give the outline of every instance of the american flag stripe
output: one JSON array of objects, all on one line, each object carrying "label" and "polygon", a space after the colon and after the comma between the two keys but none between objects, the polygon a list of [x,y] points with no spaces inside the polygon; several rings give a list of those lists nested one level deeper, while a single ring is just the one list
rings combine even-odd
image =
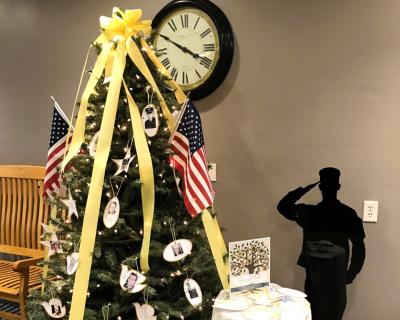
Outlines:
[{"label": "american flag stripe", "polygon": [[191,183],[192,180],[189,179],[190,175],[190,173],[188,173],[187,162],[183,161],[181,157],[177,156],[174,156],[175,163],[175,167],[178,171],[183,178],[184,176],[184,186],[186,186],[185,191],[184,189],[183,193],[186,194],[189,199],[188,203],[190,203],[192,207],[194,207],[196,211],[201,211],[201,210],[196,200],[196,192],[193,188],[193,186]]},{"label": "american flag stripe", "polygon": [[63,160],[57,159],[53,161],[52,162],[51,166],[47,167],[46,168],[45,179],[49,179],[56,171],[57,173],[57,168],[60,163]]},{"label": "american flag stripe", "polygon": [[61,140],[49,151],[48,158],[49,160],[46,166],[45,181],[45,189],[47,189],[46,194],[50,195],[49,191],[57,192],[60,190],[59,185],[59,178],[57,168],[60,164],[62,162],[65,148],[66,137]]},{"label": "american flag stripe", "polygon": [[182,180],[182,194],[185,205],[190,215],[194,217],[208,207],[212,205],[215,194],[208,174],[208,166],[205,157],[205,151],[204,140],[201,127],[201,122],[199,114],[193,104],[189,101],[184,109],[178,125],[170,140],[172,145],[171,149],[173,153],[170,158],[170,162],[173,168],[177,170]]},{"label": "american flag stripe", "polygon": [[196,174],[193,169],[193,166],[190,162],[187,166],[180,170],[183,174],[185,174],[186,179],[185,181],[187,185],[187,189],[186,191],[191,201],[195,203],[197,207],[202,207],[204,208],[208,206],[208,201],[209,203],[211,197],[207,196],[207,200],[205,196],[206,192],[203,186],[201,186],[199,181],[196,177]]},{"label": "american flag stripe", "polygon": [[59,157],[63,156],[65,147],[65,139],[63,143],[55,150],[48,155],[49,156],[47,157],[52,159],[47,163],[46,168],[46,172],[48,172],[52,170],[58,165],[60,161],[63,161]]},{"label": "american flag stripe", "polygon": [[[208,192],[204,189],[208,187],[203,178],[199,172],[198,169],[202,170],[199,163],[192,160],[195,158],[193,157],[189,159],[187,158],[188,153],[184,151],[184,150],[179,144],[178,150],[175,150],[179,156],[178,160],[179,162],[179,158],[184,158],[186,161],[187,165],[184,164],[184,162],[181,162],[181,165],[185,171],[184,174],[187,174],[190,183],[189,185],[201,186],[202,192]],[[197,191],[197,187],[195,190],[196,194],[198,193],[200,198],[203,198],[201,193]],[[195,180],[196,184],[192,184],[195,182],[192,180]],[[207,202],[203,200],[204,204]],[[210,198],[209,201],[211,200]]]},{"label": "american flag stripe", "polygon": [[52,157],[57,156],[55,155],[61,151],[64,151],[66,139],[66,137],[65,137],[61,139],[50,149],[49,149],[48,153],[48,157]]},{"label": "american flag stripe", "polygon": [[[195,180],[195,185],[201,189],[201,192],[196,192],[203,203],[205,205],[210,202],[212,202],[213,194],[209,191],[212,190],[211,182],[208,176],[208,172],[204,170],[206,170],[207,165],[204,160],[204,147],[203,147],[188,160],[188,153],[182,145],[184,144],[187,149],[188,143],[183,142],[188,139],[186,138],[178,133],[177,134],[177,143],[172,144],[176,149],[173,150],[178,153],[180,158],[185,158],[188,164],[189,169],[189,177],[192,178],[191,183]],[[203,195],[208,198],[204,199]]]},{"label": "american flag stripe", "polygon": [[195,194],[197,202],[198,202],[200,206],[206,207],[208,202],[205,198],[204,195],[203,190],[204,190],[198,182],[198,180],[193,170],[193,167],[191,161],[190,161],[187,175],[189,188],[192,189]]},{"label": "american flag stripe", "polygon": [[185,202],[185,204],[187,203],[197,212],[201,211],[201,210],[197,203],[195,199],[195,192],[192,187],[189,183],[187,174],[186,165],[180,158],[177,157],[173,159],[177,162],[175,162],[175,167],[178,171],[184,178],[184,185],[187,186],[183,192],[187,197],[188,199],[184,198]]},{"label": "american flag stripe", "polygon": [[[203,148],[198,150],[200,151],[199,152],[193,155],[192,160],[195,160],[192,162],[196,164],[196,169],[198,170],[198,174],[199,180],[201,176],[202,183],[206,189],[208,194],[212,195],[214,194],[210,192],[213,191],[210,179],[208,173],[209,172],[205,169],[208,168],[208,164],[205,161],[205,157],[199,153],[203,153]],[[212,201],[211,198],[210,201]]]},{"label": "american flag stripe", "polygon": [[211,201],[212,201],[212,198],[208,190],[208,186],[206,182],[204,180],[199,172],[195,163],[192,156],[192,160],[189,161],[189,165],[190,173],[189,177],[193,180],[194,184],[198,190],[198,193],[197,191],[199,197],[202,201],[205,206]]},{"label": "american flag stripe", "polygon": [[208,164],[205,159],[206,159],[205,150],[204,146],[200,149],[199,149],[198,153],[194,155],[194,158],[198,160],[198,161],[202,163],[201,169],[202,171],[202,173],[201,173],[205,181],[206,181],[210,191],[211,191],[213,196],[215,195],[215,193],[212,187],[211,179],[209,177],[208,168]]}]

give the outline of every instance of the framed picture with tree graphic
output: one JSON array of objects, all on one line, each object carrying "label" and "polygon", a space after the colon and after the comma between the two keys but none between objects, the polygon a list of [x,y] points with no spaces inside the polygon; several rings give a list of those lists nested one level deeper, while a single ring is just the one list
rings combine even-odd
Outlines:
[{"label": "framed picture with tree graphic", "polygon": [[231,294],[232,293],[247,291],[260,288],[268,287],[270,280],[270,237],[263,238],[234,242],[229,242],[230,283]]}]

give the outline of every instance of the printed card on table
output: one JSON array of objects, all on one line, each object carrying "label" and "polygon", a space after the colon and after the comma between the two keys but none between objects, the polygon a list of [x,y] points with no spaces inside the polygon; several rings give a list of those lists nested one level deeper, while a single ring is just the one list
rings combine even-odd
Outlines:
[{"label": "printed card on table", "polygon": [[230,285],[231,293],[237,293],[250,290],[267,287],[269,286],[270,278],[270,237],[263,238],[234,242],[229,243]]}]

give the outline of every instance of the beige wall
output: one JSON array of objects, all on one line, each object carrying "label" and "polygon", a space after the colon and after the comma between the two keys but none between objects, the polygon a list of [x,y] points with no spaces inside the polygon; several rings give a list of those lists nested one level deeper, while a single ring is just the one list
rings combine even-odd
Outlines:
[{"label": "beige wall", "polygon": [[[400,248],[398,233],[400,225],[399,200],[400,162],[400,37],[400,0],[350,0],[346,1],[296,0],[214,0],[228,15],[236,35],[236,50],[232,70],[221,88],[211,96],[197,103],[202,112],[209,159],[218,163],[217,204],[221,222],[226,229],[226,240],[235,240],[265,236],[272,236],[272,281],[301,289],[304,277],[302,270],[295,265],[300,245],[301,230],[278,215],[275,206],[280,197],[290,189],[316,181],[319,168],[329,165],[338,166],[343,172],[340,199],[361,213],[363,199],[380,201],[380,223],[365,225],[367,252],[366,264],[356,283],[350,286],[346,320],[400,319],[398,296],[400,289]],[[66,112],[70,112],[86,50],[90,41],[97,36],[99,15],[109,15],[113,4],[127,8],[142,7],[146,17],[151,18],[167,1],[141,1],[0,0],[0,163],[45,164],[51,107],[48,96],[53,93]],[[314,191],[304,199],[316,203],[319,199],[319,191]]]}]

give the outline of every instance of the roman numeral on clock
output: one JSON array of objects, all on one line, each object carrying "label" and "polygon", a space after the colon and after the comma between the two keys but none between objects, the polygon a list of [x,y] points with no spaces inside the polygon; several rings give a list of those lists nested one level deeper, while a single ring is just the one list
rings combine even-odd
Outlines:
[{"label": "roman numeral on clock", "polygon": [[172,30],[173,31],[175,32],[177,29],[176,25],[173,19],[171,19],[168,23],[168,24]]},{"label": "roman numeral on clock", "polygon": [[203,47],[203,49],[205,52],[210,51],[215,51],[215,44],[204,44]]},{"label": "roman numeral on clock", "polygon": [[171,63],[168,57],[161,61],[161,62],[164,66],[167,70],[171,65]]},{"label": "roman numeral on clock", "polygon": [[187,14],[182,14],[184,15],[180,15],[181,22],[182,28],[188,28],[189,24],[189,15]]},{"label": "roman numeral on clock", "polygon": [[195,24],[193,29],[195,30],[200,19],[200,17],[198,17]]},{"label": "roman numeral on clock", "polygon": [[178,74],[178,73],[177,69],[173,68],[171,72],[171,76],[176,82]]},{"label": "roman numeral on clock", "polygon": [[198,77],[201,78],[201,76],[199,72],[195,69],[195,71]]},{"label": "roman numeral on clock", "polygon": [[210,28],[206,29],[203,33],[202,32],[200,36],[202,37],[200,38],[203,38],[208,35],[211,31],[211,29]]},{"label": "roman numeral on clock", "polygon": [[200,63],[200,65],[202,65],[208,69],[211,67],[212,61],[212,60],[207,57],[202,57]]},{"label": "roman numeral on clock", "polygon": [[188,75],[187,72],[183,72],[182,77],[182,82],[183,84],[187,84],[189,83],[188,79]]}]

